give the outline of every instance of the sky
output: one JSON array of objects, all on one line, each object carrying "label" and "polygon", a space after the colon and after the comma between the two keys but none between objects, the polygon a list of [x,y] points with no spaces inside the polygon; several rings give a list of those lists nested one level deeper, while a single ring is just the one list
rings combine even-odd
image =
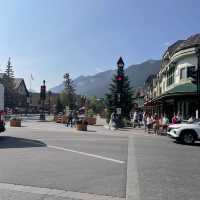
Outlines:
[{"label": "sky", "polygon": [[[168,46],[177,40],[181,39],[185,39],[193,34],[200,32],[200,13],[199,11],[200,1],[196,0],[89,0],[0,0],[0,71],[4,71],[9,55],[11,60],[16,77],[24,78],[28,89],[31,88],[38,91],[43,80],[46,79],[47,88],[52,88],[62,82],[64,73],[69,73],[73,79],[81,75],[92,75],[99,72],[115,68],[117,60],[121,55],[125,62],[126,67],[132,64],[137,64],[149,59],[160,59],[162,55]],[[34,80],[29,81],[32,73]]]}]

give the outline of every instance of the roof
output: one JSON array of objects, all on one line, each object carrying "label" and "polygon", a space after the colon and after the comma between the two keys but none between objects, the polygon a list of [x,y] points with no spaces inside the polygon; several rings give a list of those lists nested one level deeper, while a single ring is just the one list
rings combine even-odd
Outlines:
[{"label": "roof", "polygon": [[168,52],[170,55],[171,56],[179,51],[189,48],[194,47],[200,46],[200,33],[196,33],[198,34],[195,34],[191,36],[185,40],[179,40],[174,43],[168,47],[168,48],[164,55]]},{"label": "roof", "polygon": [[14,78],[15,88],[16,90],[24,80],[25,79],[19,78]]},{"label": "roof", "polygon": [[182,84],[177,86],[170,90],[165,93],[166,94],[182,93],[192,93],[196,92],[197,88],[195,84],[191,83],[184,83],[186,84]]}]

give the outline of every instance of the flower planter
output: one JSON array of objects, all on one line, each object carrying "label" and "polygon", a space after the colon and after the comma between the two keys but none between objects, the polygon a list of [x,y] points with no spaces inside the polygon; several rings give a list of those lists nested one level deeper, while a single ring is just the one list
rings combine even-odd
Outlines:
[{"label": "flower planter", "polygon": [[57,121],[58,117],[57,115],[54,115],[54,121]]},{"label": "flower planter", "polygon": [[88,124],[86,120],[80,120],[82,121],[78,121],[76,124],[76,129],[79,131],[87,131],[87,126]]},{"label": "flower planter", "polygon": [[13,127],[21,127],[21,119],[14,119],[10,120],[10,126]]},{"label": "flower planter", "polygon": [[96,118],[94,117],[87,117],[87,119],[88,125],[92,125],[96,124]]},{"label": "flower planter", "polygon": [[61,123],[66,124],[68,121],[68,117],[64,115],[63,117],[62,115],[61,122]]}]

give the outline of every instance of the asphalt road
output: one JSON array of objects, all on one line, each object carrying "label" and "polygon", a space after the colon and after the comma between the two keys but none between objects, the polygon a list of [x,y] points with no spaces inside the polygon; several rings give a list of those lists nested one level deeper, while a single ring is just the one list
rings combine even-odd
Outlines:
[{"label": "asphalt road", "polygon": [[[67,199],[65,200],[79,199],[84,200],[88,199],[97,200],[120,200],[124,199],[145,200],[199,200],[200,192],[200,143],[193,146],[188,146],[175,143],[171,138],[160,136],[149,135],[140,130],[127,130],[111,132],[106,130],[102,127],[91,127],[87,133],[80,133],[57,124],[41,123],[32,122],[30,123],[25,123],[25,127],[19,128],[9,128],[0,138],[0,199],[42,199],[46,200],[53,199],[60,200]],[[129,192],[133,194],[128,198]]]},{"label": "asphalt road", "polygon": [[[46,188],[55,189],[63,191],[71,191],[75,192],[101,195],[125,198],[126,188],[126,179],[127,147],[128,141],[127,137],[103,136],[94,133],[89,135],[70,131],[64,132],[45,131],[45,127],[41,130],[34,130],[24,127],[25,128],[8,129],[0,138],[0,183],[6,183],[24,186],[30,186],[40,188]],[[44,126],[48,126],[46,123]]]}]

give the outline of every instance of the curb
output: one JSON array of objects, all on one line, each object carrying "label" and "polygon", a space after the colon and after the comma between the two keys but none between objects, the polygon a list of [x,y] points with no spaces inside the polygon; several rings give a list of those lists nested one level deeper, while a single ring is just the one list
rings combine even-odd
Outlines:
[{"label": "curb", "polygon": [[139,177],[137,168],[137,164],[135,154],[135,149],[134,145],[133,136],[129,136],[128,147],[128,153],[127,170],[127,176],[126,193],[126,200],[140,200],[139,182],[138,179]]}]

